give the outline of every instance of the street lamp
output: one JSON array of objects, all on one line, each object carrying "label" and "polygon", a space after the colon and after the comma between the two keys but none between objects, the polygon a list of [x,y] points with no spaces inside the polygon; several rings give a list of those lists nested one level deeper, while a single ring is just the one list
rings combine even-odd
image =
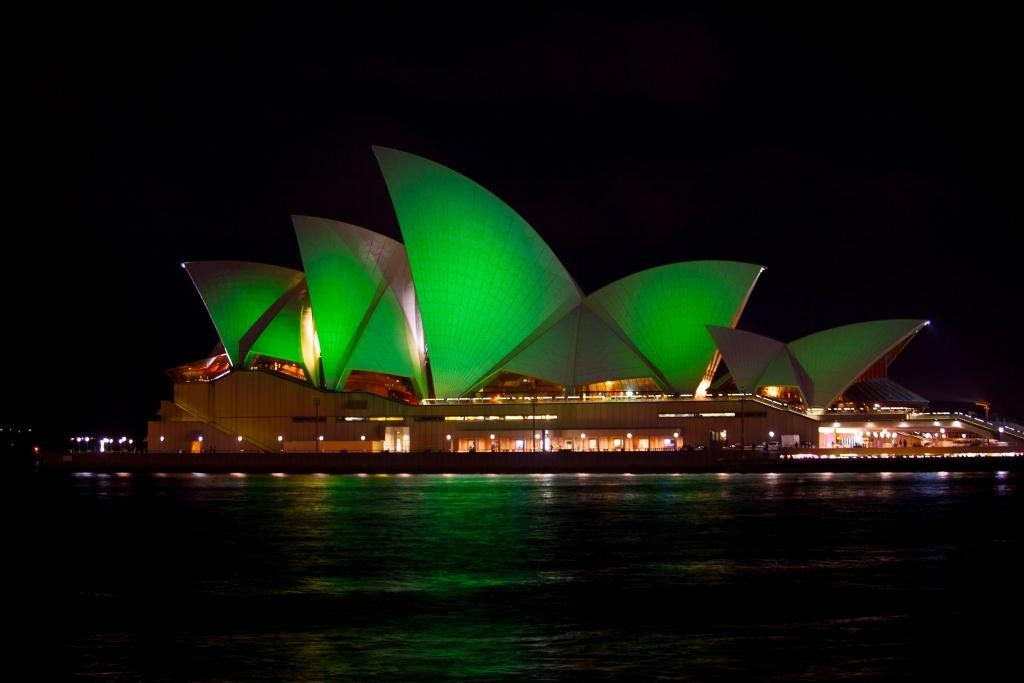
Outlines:
[{"label": "street lamp", "polygon": [[452,440],[452,435],[450,434],[446,434],[445,439],[446,437],[446,440],[449,444],[450,452],[454,452],[454,443]]}]

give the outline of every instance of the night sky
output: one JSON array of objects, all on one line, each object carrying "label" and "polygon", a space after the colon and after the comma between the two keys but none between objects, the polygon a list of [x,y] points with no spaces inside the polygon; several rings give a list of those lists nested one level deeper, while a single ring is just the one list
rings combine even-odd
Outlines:
[{"label": "night sky", "polygon": [[991,400],[994,413],[1024,417],[1017,326],[1021,305],[1019,232],[1022,146],[1018,24],[999,14],[880,14],[852,4],[848,14],[733,14],[720,12],[608,14],[589,10],[491,10],[489,16],[364,13],[312,20],[181,17],[68,17],[63,28],[27,18],[8,27],[14,121],[6,144],[14,177],[5,242],[4,423],[31,421],[42,434],[144,432],[145,424],[172,390],[163,369],[208,355],[217,341],[213,327],[180,262],[207,259],[251,260],[302,268],[289,216],[304,213],[346,221],[401,238],[371,144],[418,153],[467,175],[502,198],[538,230],[587,293],[638,270],[681,260],[729,259],[766,265],[738,327],[788,341],[831,326],[879,318],[918,317],[933,321],[893,364],[891,376],[943,407],[970,409],[974,400]]}]

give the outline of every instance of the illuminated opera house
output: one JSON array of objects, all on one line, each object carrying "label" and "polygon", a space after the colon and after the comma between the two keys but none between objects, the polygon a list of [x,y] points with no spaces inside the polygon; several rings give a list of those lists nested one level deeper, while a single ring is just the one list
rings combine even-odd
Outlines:
[{"label": "illuminated opera house", "polygon": [[929,441],[993,437],[992,424],[926,413],[928,401],[888,379],[887,367],[927,321],[906,319],[859,322],[784,343],[736,328],[762,266],[728,261],[678,262],[635,273],[586,295],[537,232],[497,197],[473,181],[432,161],[394,149],[374,148],[394,206],[404,243],[348,223],[302,216],[292,219],[304,270],[235,260],[183,263],[206,307],[220,340],[211,357],[169,370],[175,391],[147,428],[150,452],[255,451],[551,451],[674,450],[712,446],[910,445]]}]

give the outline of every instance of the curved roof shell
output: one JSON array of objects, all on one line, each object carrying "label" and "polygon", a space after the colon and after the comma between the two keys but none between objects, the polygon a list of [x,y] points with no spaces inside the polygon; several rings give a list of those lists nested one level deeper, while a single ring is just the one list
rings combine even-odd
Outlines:
[{"label": "curved roof shell", "polygon": [[388,188],[406,247],[417,294],[435,393],[439,396],[458,396],[470,391],[491,376],[539,330],[561,318],[582,299],[579,289],[553,252],[526,221],[491,192],[453,170],[419,156],[387,148],[373,148]]},{"label": "curved roof shell", "polygon": [[693,392],[704,378],[715,355],[715,345],[705,325],[734,326],[763,267],[757,265],[726,261],[694,261],[671,264],[642,271],[613,282],[587,297],[586,305],[654,370],[654,378],[667,390],[678,392]]},{"label": "curved roof shell", "polygon": [[249,348],[246,360],[253,355],[268,356],[303,364],[302,347],[302,333],[301,329],[303,310],[309,307],[308,294],[305,287],[301,287],[290,296],[286,297],[284,304],[277,313],[259,333]]},{"label": "curved roof shell", "polygon": [[722,326],[708,325],[707,329],[724,358],[730,372],[740,392],[752,392],[761,384],[762,376],[777,357],[781,356],[788,357],[786,346],[783,342],[752,332]]},{"label": "curved roof shell", "polygon": [[242,342],[251,332],[256,325],[261,331],[288,301],[289,293],[304,282],[303,272],[273,265],[236,261],[204,261],[182,263],[192,280],[209,313],[232,366],[241,364],[248,356],[249,348]]},{"label": "curved roof shell", "polygon": [[799,387],[808,407],[825,408],[832,404],[847,387],[891,350],[904,344],[925,325],[928,321],[912,319],[891,319],[850,324],[815,333],[786,344],[754,333],[721,327],[709,326],[708,331],[714,338],[740,390],[750,392],[764,386],[781,385]]},{"label": "curved roof shell", "polygon": [[293,216],[293,223],[302,256],[319,348],[325,388],[341,390],[353,369],[381,371],[410,377],[422,389],[422,372],[410,320],[405,314],[399,296],[408,277],[408,266],[404,247],[395,240],[352,224],[305,216]]},{"label": "curved roof shell", "polygon": [[908,319],[890,319],[850,324],[818,332],[789,343],[788,348],[813,381],[813,387],[804,395],[809,407],[826,407],[835,401],[842,391],[891,349],[918,332],[928,322],[924,320]]}]

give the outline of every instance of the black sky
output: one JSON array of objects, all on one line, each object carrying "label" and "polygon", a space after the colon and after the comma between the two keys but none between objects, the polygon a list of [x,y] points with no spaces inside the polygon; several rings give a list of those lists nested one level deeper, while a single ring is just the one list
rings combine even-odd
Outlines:
[{"label": "black sky", "polygon": [[[3,336],[6,373],[1,422],[28,421],[54,432],[131,430],[139,434],[171,387],[162,369],[208,354],[217,337],[180,261],[237,258],[301,267],[288,215],[299,212],[342,220],[401,237],[369,145],[391,146],[426,156],[470,176],[506,201],[536,228],[587,292],[635,271],[673,261],[718,258],[767,265],[739,326],[788,341],[827,327],[875,318],[922,317],[933,321],[892,367],[893,377],[942,405],[968,408],[973,400],[990,399],[994,412],[1024,417],[1017,323],[1021,298],[1019,263],[1021,118],[1019,38],[1008,14],[872,13],[853,5],[847,13],[604,13],[592,10],[496,11],[485,16],[366,11],[327,19],[168,17],[84,17],[56,27],[35,18],[12,23],[8,55],[14,124],[7,142],[13,174],[4,274],[10,317]],[[80,411],[73,401],[47,401],[68,391],[81,398]]]}]

